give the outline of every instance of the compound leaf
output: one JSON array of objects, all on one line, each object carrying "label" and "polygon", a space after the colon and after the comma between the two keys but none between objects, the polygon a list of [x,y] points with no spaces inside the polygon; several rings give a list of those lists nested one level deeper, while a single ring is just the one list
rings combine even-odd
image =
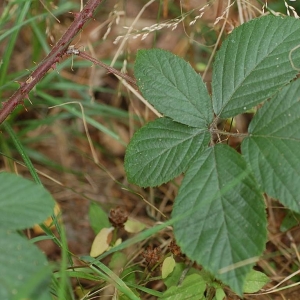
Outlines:
[{"label": "compound leaf", "polygon": [[213,72],[212,88],[213,92],[213,107],[216,114],[222,118],[232,117],[249,109],[273,95],[285,84],[292,80],[299,73],[292,65],[299,66],[300,62],[300,47],[299,49],[300,24],[300,20],[290,17],[283,17],[266,16],[252,20],[242,25],[235,29],[223,43],[219,52],[217,53],[214,65]]},{"label": "compound leaf", "polygon": [[173,121],[167,118],[159,118],[149,123],[136,132],[129,144],[126,151],[125,162],[125,169],[127,173],[127,177],[129,181],[143,187],[150,186],[156,186],[169,181],[183,172],[187,169],[193,159],[203,151],[204,147],[207,147],[210,138],[210,134],[202,129],[190,127]]},{"label": "compound leaf", "polygon": [[196,73],[189,63],[169,52],[161,49],[151,49],[149,50],[140,50],[138,52],[134,68],[134,73],[137,80],[138,87],[145,98],[159,111],[166,116],[172,118],[174,121],[194,127],[205,128],[209,125],[213,118],[213,112],[210,97],[200,75]]},{"label": "compound leaf", "polygon": [[262,194],[259,190],[252,174],[242,156],[225,144],[219,144],[214,147],[209,148],[193,161],[184,178],[173,208],[173,217],[179,220],[174,223],[174,232],[177,243],[189,258],[196,261],[217,278],[230,286],[237,294],[242,295],[245,278],[252,266],[254,261],[245,261],[263,254],[266,238],[266,223],[265,208]]},{"label": "compound leaf", "polygon": [[242,142],[242,152],[252,169],[262,190],[272,197],[280,200],[287,207],[299,213],[300,211],[300,200],[299,202],[300,188],[299,182],[300,174],[300,132],[299,128],[300,120],[300,81],[297,80],[285,87],[272,99],[263,106],[256,114],[251,122],[248,130],[251,135]]}]

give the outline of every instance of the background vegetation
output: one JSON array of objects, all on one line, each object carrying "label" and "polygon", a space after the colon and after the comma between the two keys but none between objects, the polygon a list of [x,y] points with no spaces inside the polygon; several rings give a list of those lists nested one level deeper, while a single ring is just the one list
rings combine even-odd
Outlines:
[{"label": "background vegetation", "polygon": [[[158,113],[146,106],[135,87],[131,88],[106,71],[80,58],[71,55],[62,59],[30,93],[28,99],[13,112],[1,127],[0,144],[0,170],[15,173],[29,179],[38,178],[51,194],[57,204],[56,215],[43,228],[36,226],[21,232],[44,252],[50,262],[52,273],[50,288],[54,299],[111,299],[113,295],[122,299],[155,299],[172,284],[161,278],[161,265],[163,258],[177,251],[178,281],[184,272],[184,264],[189,265],[200,271],[201,267],[192,264],[173,243],[172,228],[154,227],[169,219],[181,177],[168,184],[155,188],[142,189],[127,183],[123,165],[126,146],[135,131],[147,122],[156,118]],[[92,20],[86,25],[73,43],[81,50],[106,63],[133,76],[133,66],[137,50],[156,47],[166,49],[188,60],[210,87],[212,61],[224,38],[237,26],[267,12],[261,1],[171,1],[165,0],[157,1],[118,0],[102,2]],[[80,1],[37,1],[7,0],[0,5],[0,52],[1,56],[0,85],[1,102],[5,101],[31,73],[73,21],[74,16],[68,12],[80,11]],[[245,295],[245,299],[298,299],[299,239],[298,216],[288,211],[273,199],[267,198],[268,228],[268,241],[264,255],[257,264],[257,269],[265,273],[270,281],[263,289],[271,289],[269,294]],[[144,226],[150,230],[133,243],[123,244],[112,254],[102,254],[102,259],[97,266],[87,264],[88,259],[95,237],[100,230],[111,226],[107,218],[120,220],[128,215],[138,228],[116,226],[111,242],[128,241]],[[279,13],[296,16],[299,3],[279,1],[268,1],[268,7]],[[220,125],[227,130],[244,132],[253,116],[251,112]],[[228,299],[240,299],[231,291],[224,286]],[[231,138],[228,144],[237,148],[241,142],[236,138]],[[30,169],[24,160],[26,154],[34,166]],[[208,290],[206,294],[207,300],[218,296]],[[0,200],[4,201],[8,196],[0,192]],[[27,199],[25,192],[17,205]],[[26,225],[9,229],[25,230]],[[18,183],[11,182],[10,188],[14,190]],[[213,291],[218,291],[219,285],[211,285]],[[127,287],[120,280],[126,278]]]}]

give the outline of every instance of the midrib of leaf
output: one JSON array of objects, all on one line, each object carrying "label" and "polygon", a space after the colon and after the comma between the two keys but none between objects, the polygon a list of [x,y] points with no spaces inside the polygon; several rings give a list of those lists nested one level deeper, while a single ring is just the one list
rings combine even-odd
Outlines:
[{"label": "midrib of leaf", "polygon": [[[271,58],[270,54],[276,50],[278,47],[271,50],[269,55],[260,60],[249,72],[245,74],[244,79],[238,84],[237,84],[235,89],[232,93],[228,99],[228,101],[223,105],[222,109],[218,115],[219,116],[220,116],[223,110],[223,108],[235,97],[233,97],[238,89],[245,83],[252,73],[258,70],[262,70],[257,67],[267,58]],[[223,80],[223,85],[227,84],[226,83],[226,78],[224,75]],[[244,94],[240,96],[247,96],[252,94],[251,90],[248,94]],[[275,67],[273,66],[268,66],[266,67],[272,69]],[[257,82],[261,83],[261,79],[258,79]],[[267,81],[272,80],[272,78],[268,78]],[[253,82],[252,80],[251,84],[257,83],[255,81]],[[239,65],[235,63],[234,64],[235,67]],[[277,56],[281,54],[276,54],[273,56]],[[279,64],[274,64],[277,65],[281,65]],[[237,72],[233,73],[236,74],[236,73]],[[275,75],[274,79],[276,77]],[[276,91],[273,92],[276,93]],[[225,84],[224,82],[225,79]]]},{"label": "midrib of leaf", "polygon": [[[183,143],[185,142],[189,142],[189,147],[188,145],[185,149],[185,154],[190,151],[190,145],[196,137],[205,132],[203,129],[196,134],[190,136],[190,138],[187,138],[183,140],[178,140],[178,144],[177,142],[174,147],[172,143],[172,147],[164,148],[160,153],[161,157],[164,154],[170,153],[170,152],[174,151],[174,148],[179,146]],[[163,161],[164,168],[165,167],[169,167],[169,164],[174,162],[171,160],[170,160],[168,165],[166,165],[166,163],[165,159],[162,158],[158,159],[155,157],[153,160],[149,161],[149,164],[154,163],[150,171],[149,169],[149,174],[154,174],[158,171],[153,167],[156,166],[157,166],[161,164],[161,161]],[[174,140],[177,138],[175,137],[170,137],[167,139]],[[155,144],[152,149],[159,149],[162,147],[155,147]],[[152,140],[150,136],[148,140]],[[172,131],[172,128],[170,128],[169,131]],[[147,138],[143,140],[145,141],[148,139]],[[175,132],[178,132],[174,130],[173,132],[177,133]],[[175,154],[171,155],[174,156],[174,155]],[[151,177],[151,175],[148,176]]]},{"label": "midrib of leaf", "polygon": [[136,132],[128,146],[125,157],[125,169],[128,176],[128,180],[141,186],[157,186],[171,180],[185,171],[194,158],[208,145],[210,136],[207,130],[189,126],[173,121],[169,118],[158,118],[144,126],[143,128]]},{"label": "midrib of leaf", "polygon": [[[201,114],[202,118],[205,119],[205,115],[195,106],[193,102],[192,102],[189,100],[193,98],[192,97],[189,92],[191,91],[188,88],[187,90],[188,94],[185,94],[182,90],[178,89],[179,84],[175,77],[173,75],[175,74],[172,72],[164,72],[163,69],[159,63],[161,74],[165,77],[163,78],[167,79],[170,84],[168,87],[175,89],[182,95],[182,98],[176,97],[179,101],[182,101],[183,100],[189,103],[194,107],[197,112]],[[182,111],[189,112],[185,110],[185,107],[182,108],[182,110],[176,109],[176,107],[170,107],[173,111],[176,110],[180,112]],[[168,58],[168,68],[164,68],[167,70],[172,69],[174,69]],[[185,70],[182,68],[180,68],[179,72],[185,73]],[[175,81],[173,83],[170,77],[171,75]],[[177,69],[179,66],[179,65],[176,65]],[[180,66],[181,67],[186,67],[184,66]],[[197,116],[197,114],[194,115]]]},{"label": "midrib of leaf", "polygon": [[[234,207],[230,201],[229,201],[224,197],[222,202],[221,200],[219,204],[222,209],[221,209],[223,212],[227,210],[226,207],[231,206],[233,211],[234,211],[239,214],[240,217],[243,218],[246,223],[254,229],[255,229],[253,225],[248,219],[244,218],[244,216],[237,211],[235,205]],[[230,234],[230,230],[228,225],[227,224],[226,220],[226,216],[224,213],[224,219],[223,221],[224,227],[220,227],[220,229],[226,229],[226,233],[229,240],[235,237],[231,235]],[[221,191],[223,187],[220,180],[219,180],[221,177],[219,173],[217,172],[218,174],[218,178],[217,176],[218,182],[218,191]],[[217,157],[215,154],[215,160],[213,160],[217,163],[215,164],[215,168],[218,172],[217,164],[218,165],[222,162],[218,163],[217,161]],[[253,241],[249,240],[248,239],[248,243],[250,242],[254,247],[258,247],[257,246]],[[256,214],[258,218],[259,217],[254,209],[254,207],[251,207],[253,214]],[[241,195],[238,195],[243,199],[245,203],[247,203],[247,199]],[[231,175],[230,172],[225,169],[224,170],[228,175],[229,176]],[[241,167],[240,169],[240,173],[245,172]],[[231,260],[233,261],[235,257],[231,256]],[[216,204],[213,202],[211,202],[211,205]],[[219,240],[217,239],[217,237],[215,241]],[[238,164],[237,167],[239,167]]]},{"label": "midrib of leaf", "polygon": [[[229,268],[247,259],[261,254],[264,243],[263,239],[265,234],[264,229],[265,222],[264,207],[261,195],[249,169],[239,155],[226,145],[217,145],[202,152],[203,156],[196,159],[186,173],[185,177],[176,199],[173,211],[173,217],[181,215],[186,211],[192,210],[193,212],[187,219],[174,225],[175,237],[180,247],[190,258],[195,260],[219,279],[233,288],[236,292],[240,293],[245,273],[251,265],[230,269],[228,274],[219,274],[217,270]],[[231,179],[235,180],[239,176],[239,183],[224,194],[224,188],[229,183]]]},{"label": "midrib of leaf", "polygon": [[208,127],[213,118],[213,112],[211,104],[211,99],[209,95],[205,84],[200,75],[195,72],[191,65],[181,58],[161,49],[152,49],[150,50],[140,50],[137,55],[134,71],[139,89],[147,101],[153,105],[159,112],[177,122],[189,126],[203,129]]}]

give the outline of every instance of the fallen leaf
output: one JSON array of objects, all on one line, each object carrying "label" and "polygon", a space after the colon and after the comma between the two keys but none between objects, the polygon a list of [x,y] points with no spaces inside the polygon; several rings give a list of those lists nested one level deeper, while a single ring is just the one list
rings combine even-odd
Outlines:
[{"label": "fallen leaf", "polygon": [[111,228],[103,228],[96,236],[92,244],[90,254],[91,257],[96,257],[100,255],[106,251],[109,248],[111,240],[112,240],[112,233],[114,229],[114,227],[109,227]]}]

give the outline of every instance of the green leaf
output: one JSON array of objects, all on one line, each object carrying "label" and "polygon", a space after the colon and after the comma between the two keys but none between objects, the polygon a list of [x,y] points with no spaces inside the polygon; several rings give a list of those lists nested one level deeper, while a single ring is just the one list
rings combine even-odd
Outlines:
[{"label": "green leaf", "polygon": [[10,297],[0,298],[3,299],[51,299],[48,292],[48,288],[51,276],[51,271],[46,258],[42,252],[34,245],[27,240],[12,231],[0,229],[0,230],[0,254],[1,275],[0,284],[0,295],[6,295]]},{"label": "green leaf", "polygon": [[244,293],[255,293],[259,291],[263,286],[269,282],[270,282],[270,279],[263,273],[255,270],[251,270],[248,274],[245,281],[244,289]]},{"label": "green leaf", "polygon": [[[120,293],[118,293],[118,299],[121,300],[130,300],[133,298],[129,298],[127,295]],[[135,294],[138,298],[140,294],[138,293],[136,289],[131,289],[134,294]],[[138,299],[140,299],[139,297]]]},{"label": "green leaf", "polygon": [[[298,67],[300,63],[300,49],[291,52],[295,47],[299,45],[300,27],[300,20],[290,17],[283,17],[265,16],[253,20],[242,25],[235,29],[223,43],[220,50],[216,56],[213,71],[212,87],[213,93],[213,107],[216,114],[222,118],[226,118],[234,116],[247,110],[270,97],[284,85],[293,79],[299,72],[292,68],[292,63]],[[290,52],[292,61],[289,57]]]},{"label": "green leaf", "polygon": [[33,226],[34,224],[42,222],[53,213],[55,203],[50,193],[42,186],[19,176],[13,174],[2,172],[0,175],[1,188],[0,199],[0,229],[24,229]]},{"label": "green leaf", "polygon": [[245,139],[242,143],[242,152],[252,169],[262,190],[272,197],[280,200],[287,207],[297,212],[300,212],[300,202],[299,198],[300,190],[299,179],[300,173],[300,132],[299,128],[300,120],[300,80],[296,81],[282,89],[275,98],[266,103],[257,113],[252,120],[248,129],[250,136]]},{"label": "green leaf", "polygon": [[173,208],[173,218],[181,218],[174,226],[174,232],[177,243],[181,249],[191,260],[195,260],[214,276],[230,286],[238,295],[242,294],[245,277],[253,265],[253,260],[249,262],[248,258],[254,258],[262,254],[266,240],[266,218],[263,198],[251,173],[242,156],[225,144],[219,144],[206,150],[193,163],[186,173]]},{"label": "green leaf", "polygon": [[206,282],[206,284],[210,284],[212,281],[211,275],[203,269],[201,271],[197,269],[188,267],[183,263],[176,263],[173,272],[168,277],[163,279],[165,285],[169,288],[172,286],[177,286],[180,281],[182,276],[184,272],[188,269],[186,276],[188,275],[197,274],[201,276],[202,280]]},{"label": "green leaf", "polygon": [[168,277],[163,279],[165,285],[169,288],[172,286],[176,286],[177,285],[179,281],[183,271],[186,269],[186,265],[183,263],[176,263],[173,272]]},{"label": "green leaf", "polygon": [[126,264],[128,261],[127,257],[124,253],[120,252],[117,252],[113,254],[110,261],[108,265],[109,268],[116,273],[119,273],[120,269],[122,271],[126,265]]},{"label": "green leaf", "polygon": [[101,229],[110,227],[111,226],[109,221],[108,218],[108,214],[102,209],[100,205],[94,202],[91,202],[89,208],[89,216],[90,224],[95,234],[97,234],[99,233]]},{"label": "green leaf", "polygon": [[120,278],[129,285],[130,284],[135,284],[137,281],[136,274],[139,274],[137,273],[142,272],[141,267],[140,267],[136,265],[126,268],[123,268],[123,270],[120,275]]},{"label": "green leaf", "polygon": [[129,144],[126,151],[125,162],[125,168],[127,175],[129,181],[143,187],[150,186],[156,186],[169,181],[186,170],[194,158],[202,152],[205,146],[206,148],[210,139],[210,134],[202,129],[190,127],[173,121],[167,118],[159,118],[149,123],[136,132]]},{"label": "green leaf", "polygon": [[282,222],[280,227],[280,231],[283,232],[287,231],[294,227],[299,225],[300,221],[300,214],[289,210],[285,216]]},{"label": "green leaf", "polygon": [[221,287],[217,287],[219,288],[216,288],[216,292],[215,295],[214,300],[221,300],[225,299],[226,295],[224,291]]},{"label": "green leaf", "polygon": [[134,68],[134,73],[137,80],[138,87],[145,98],[159,111],[166,116],[172,118],[174,121],[194,127],[203,128],[208,127],[213,118],[212,106],[210,97],[200,75],[196,73],[189,63],[169,52],[159,49],[152,49],[150,50],[139,50],[137,56]]},{"label": "green leaf", "polygon": [[102,263],[99,261],[86,256],[84,259],[88,262],[91,263],[90,268],[102,278],[103,278],[108,282],[116,287],[120,293],[124,293],[129,299],[134,300],[140,300],[140,298],[136,296],[134,292],[126,285],[124,281],[113,272],[106,266]]},{"label": "green leaf", "polygon": [[192,300],[200,300],[205,299],[204,293],[206,289],[206,283],[201,276],[197,274],[192,274],[194,275],[190,275],[185,278],[180,286],[173,286],[168,289],[159,299],[170,300],[183,300],[187,299]]}]

